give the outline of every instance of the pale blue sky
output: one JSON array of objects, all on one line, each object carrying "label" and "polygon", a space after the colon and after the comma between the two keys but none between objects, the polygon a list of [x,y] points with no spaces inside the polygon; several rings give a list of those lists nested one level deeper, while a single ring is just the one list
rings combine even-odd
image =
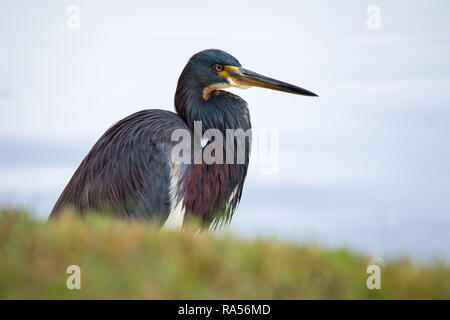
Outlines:
[{"label": "pale blue sky", "polygon": [[[261,1],[255,3],[228,1],[220,4],[216,1],[182,2],[166,1],[155,4],[149,1],[2,1],[0,8],[0,202],[9,204],[30,205],[44,218],[76,167],[93,144],[110,125],[127,115],[144,108],[173,109],[173,96],[178,76],[187,59],[194,53],[205,48],[220,48],[236,56],[244,66],[258,72],[300,85],[319,94],[320,98],[314,99],[260,89],[233,90],[249,102],[253,127],[280,130],[280,171],[274,176],[261,175],[256,165],[250,170],[241,205],[230,227],[242,235],[268,234],[297,239],[316,239],[330,245],[346,244],[382,258],[402,251],[421,256],[433,256],[436,251],[450,256],[450,39],[449,4],[445,1]],[[81,9],[81,29],[69,31],[66,26],[66,7],[76,3]],[[366,8],[373,3],[381,8],[381,30],[371,30],[366,27]]]}]

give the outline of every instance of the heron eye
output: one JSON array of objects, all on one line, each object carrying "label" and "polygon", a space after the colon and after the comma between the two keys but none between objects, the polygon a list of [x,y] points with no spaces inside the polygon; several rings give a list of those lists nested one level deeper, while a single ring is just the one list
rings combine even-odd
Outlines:
[{"label": "heron eye", "polygon": [[224,70],[224,69],[223,65],[219,64],[215,64],[214,67],[217,72],[220,72]]}]

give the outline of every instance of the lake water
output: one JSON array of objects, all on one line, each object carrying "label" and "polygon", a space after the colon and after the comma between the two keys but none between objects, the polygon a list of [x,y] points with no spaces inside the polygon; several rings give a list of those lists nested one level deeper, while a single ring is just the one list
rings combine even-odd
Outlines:
[{"label": "lake water", "polygon": [[[257,165],[251,168],[245,185],[241,203],[230,226],[231,231],[242,237],[270,236],[302,243],[313,241],[329,247],[345,246],[374,257],[385,259],[398,255],[407,254],[416,258],[429,260],[438,257],[450,258],[450,219],[447,213],[448,200],[434,190],[433,197],[428,193],[422,195],[422,199],[418,197],[404,198],[400,192],[397,199],[392,193],[397,189],[387,183],[371,178],[362,179],[361,174],[347,172],[339,179],[340,175],[332,174],[327,178],[326,172],[333,172],[323,162],[311,160],[312,154],[307,154],[286,156],[282,150],[279,172],[274,175],[261,175]],[[8,155],[3,158],[3,164],[0,168],[0,204],[30,207],[40,218],[46,219],[57,198],[76,168],[75,162],[69,159],[82,159],[84,150],[77,149],[69,151],[65,148],[35,148],[27,145],[23,152],[9,150]],[[323,168],[321,176],[301,172],[319,168]],[[409,192],[417,192],[414,186],[403,185]],[[329,167],[336,163],[330,160]],[[27,155],[27,149],[33,153]],[[9,149],[5,144],[3,150]],[[347,167],[343,164],[342,171]],[[440,203],[434,199],[441,199]],[[290,175],[289,180],[285,175]]]}]

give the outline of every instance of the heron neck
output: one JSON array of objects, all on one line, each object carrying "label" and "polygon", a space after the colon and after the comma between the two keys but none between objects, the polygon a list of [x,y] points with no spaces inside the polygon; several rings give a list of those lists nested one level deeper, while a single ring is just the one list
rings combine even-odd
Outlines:
[{"label": "heron neck", "polygon": [[208,100],[203,99],[203,88],[187,88],[179,85],[175,97],[175,107],[178,114],[186,123],[191,130],[194,130],[194,121],[201,121],[203,130],[216,129],[225,134],[227,129],[243,129],[244,131],[251,128],[247,103],[238,96],[228,92],[220,90],[213,92]]},{"label": "heron neck", "polygon": [[[246,102],[237,96],[224,91],[214,92],[208,100],[204,100],[202,96],[202,89],[194,90],[187,90],[179,86],[175,98],[175,107],[180,116],[194,133],[193,147],[196,151],[199,145],[198,129],[194,131],[194,121],[201,121],[202,138],[206,130],[211,129],[220,130],[223,134],[223,152],[221,158],[218,153],[220,144],[213,148],[201,147],[200,154],[195,151],[191,154],[194,163],[183,180],[184,193],[183,204],[186,210],[186,214],[197,217],[201,221],[212,222],[221,209],[224,212],[219,215],[220,219],[228,219],[239,201],[242,191],[243,182],[246,176],[249,162],[251,143],[251,126]],[[230,142],[227,129],[242,129],[246,133],[239,142],[237,137],[231,136],[232,145]],[[206,161],[206,156],[213,160],[212,164]]]}]

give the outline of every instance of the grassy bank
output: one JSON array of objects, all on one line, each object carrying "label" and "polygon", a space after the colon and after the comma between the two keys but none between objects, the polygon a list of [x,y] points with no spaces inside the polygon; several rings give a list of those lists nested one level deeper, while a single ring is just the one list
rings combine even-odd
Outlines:
[{"label": "grassy bank", "polygon": [[[322,299],[445,298],[450,299],[450,266],[443,263],[436,263],[426,266],[403,259],[388,261],[381,269],[381,290],[368,290],[366,286],[368,258],[345,250],[330,250],[311,245],[303,246],[266,239],[247,241],[226,236],[218,238],[210,234],[196,235],[192,232],[158,232],[153,226],[143,223],[129,223],[97,217],[89,217],[83,220],[68,217],[55,223],[47,223],[22,212],[3,209],[0,213],[0,299],[34,298],[41,299],[57,298],[82,299],[98,298],[149,299]],[[81,290],[67,290],[66,285],[66,268],[70,265],[78,265],[81,269]]]}]

